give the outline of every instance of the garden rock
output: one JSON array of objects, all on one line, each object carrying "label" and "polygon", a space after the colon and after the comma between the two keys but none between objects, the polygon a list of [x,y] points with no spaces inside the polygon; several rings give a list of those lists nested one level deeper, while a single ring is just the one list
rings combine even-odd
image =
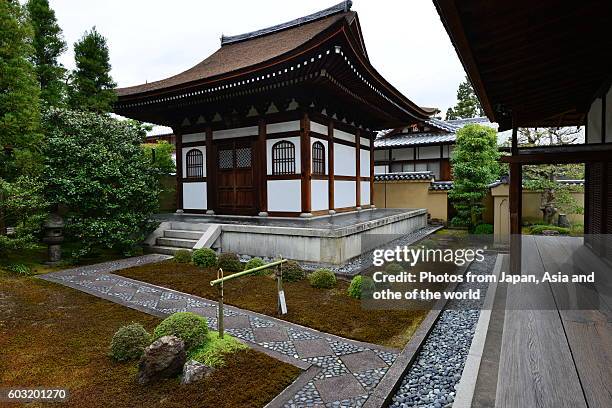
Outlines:
[{"label": "garden rock", "polygon": [[183,366],[183,372],[181,380],[181,384],[190,384],[208,376],[215,370],[195,360],[190,360]]},{"label": "garden rock", "polygon": [[186,360],[186,355],[184,342],[176,336],[163,336],[154,342],[145,349],[139,365],[138,383],[144,384],[164,378],[170,378],[176,376],[181,373]]},{"label": "garden rock", "polygon": [[559,231],[553,230],[543,230],[542,233],[542,235],[547,236],[554,236],[559,235]]}]

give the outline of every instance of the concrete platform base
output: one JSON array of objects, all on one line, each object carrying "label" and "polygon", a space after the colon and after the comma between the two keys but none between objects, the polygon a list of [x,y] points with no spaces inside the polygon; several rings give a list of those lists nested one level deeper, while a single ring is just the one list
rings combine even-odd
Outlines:
[{"label": "concrete platform base", "polygon": [[[372,249],[373,245],[382,245],[398,237],[427,226],[427,213],[425,209],[377,209],[375,210],[339,214],[321,219],[281,219],[253,217],[203,216],[185,214],[181,215],[173,214],[164,215],[157,217],[173,230],[190,230],[190,225],[199,224],[197,229],[202,229],[201,224],[218,225],[221,230],[219,237],[209,245],[222,251],[264,257],[275,257],[279,256],[304,262],[339,265]],[[363,239],[375,233],[378,239]]]}]

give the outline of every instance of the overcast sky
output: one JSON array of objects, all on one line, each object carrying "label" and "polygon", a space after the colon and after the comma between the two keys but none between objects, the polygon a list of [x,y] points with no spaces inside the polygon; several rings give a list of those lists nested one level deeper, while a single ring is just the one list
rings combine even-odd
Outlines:
[{"label": "overcast sky", "polygon": [[[259,29],[300,17],[336,4],[340,0],[318,0],[300,1],[278,0],[108,0],[101,1],[64,0],[50,0],[64,34],[69,50],[60,61],[71,70],[74,66],[72,47],[75,41],[94,25],[108,40],[113,77],[119,86],[129,86],[165,78],[191,67],[219,48],[221,34],[232,35]],[[457,86],[465,74],[431,0],[354,0],[352,9],[358,12],[367,49],[372,63],[379,72],[410,99],[421,106],[437,107],[444,111],[455,103]]]}]

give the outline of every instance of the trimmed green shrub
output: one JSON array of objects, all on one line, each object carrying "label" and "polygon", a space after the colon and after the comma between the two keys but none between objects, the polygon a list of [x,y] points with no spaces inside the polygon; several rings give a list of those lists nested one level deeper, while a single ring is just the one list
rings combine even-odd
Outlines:
[{"label": "trimmed green shrub", "polygon": [[308,275],[308,279],[312,287],[319,288],[330,289],[334,287],[337,282],[335,274],[331,270],[327,269],[318,269]]},{"label": "trimmed green shrub", "polygon": [[304,279],[305,275],[304,271],[299,264],[295,261],[288,261],[282,265],[282,277],[284,281],[291,282],[296,282]]},{"label": "trimmed green shrub", "polygon": [[494,232],[494,228],[492,224],[484,223],[477,225],[474,229],[474,234],[480,235],[489,234],[493,234]]},{"label": "trimmed green shrub", "polygon": [[559,234],[564,235],[566,235],[570,233],[570,229],[568,228],[560,227],[553,225],[534,225],[530,227],[530,233],[533,234],[541,234],[546,230],[551,230],[559,232]]},{"label": "trimmed green shrub", "polygon": [[348,295],[354,298],[360,299],[361,298],[362,290],[362,286],[364,278],[360,275],[356,275],[358,276],[353,277],[347,290]]},{"label": "trimmed green shrub", "polygon": [[152,337],[140,323],[133,323],[129,325],[123,326],[117,330],[112,339],[109,352],[110,357],[117,361],[123,361],[139,359],[142,355],[145,348],[152,342]]},{"label": "trimmed green shrub", "polygon": [[203,317],[191,312],[177,312],[162,321],[154,330],[153,335],[155,340],[168,335],[176,336],[184,341],[187,350],[200,346],[206,341],[208,331],[207,320]]},{"label": "trimmed green shrub", "polygon": [[219,255],[218,260],[218,264],[219,268],[222,268],[224,272],[238,272],[243,270],[243,266],[238,257],[235,253],[227,252]]},{"label": "trimmed green shrub", "polygon": [[197,249],[193,251],[191,258],[193,263],[197,266],[205,268],[216,267],[218,262],[217,255],[215,251],[209,248],[200,248],[202,249]]},{"label": "trimmed green shrub", "polygon": [[191,251],[182,249],[175,252],[173,259],[174,262],[181,263],[190,263],[192,259],[192,256]]},{"label": "trimmed green shrub", "polygon": [[28,276],[31,275],[31,270],[27,265],[20,263],[14,263],[5,267],[5,269],[13,273],[24,276]]},{"label": "trimmed green shrub", "polygon": [[[256,258],[251,258],[246,264],[243,270],[247,270],[251,269],[265,265],[265,263],[261,258],[255,257]],[[266,268],[254,273],[256,275],[267,275],[272,273],[274,269]]]},{"label": "trimmed green shrub", "polygon": [[404,267],[401,264],[394,262],[390,263],[388,263],[385,267],[385,272],[389,274],[398,274],[404,271]]}]

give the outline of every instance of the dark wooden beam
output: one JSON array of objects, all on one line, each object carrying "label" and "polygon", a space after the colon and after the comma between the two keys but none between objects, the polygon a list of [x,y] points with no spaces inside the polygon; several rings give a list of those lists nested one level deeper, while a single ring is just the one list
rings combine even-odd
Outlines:
[{"label": "dark wooden beam", "polygon": [[259,192],[258,196],[259,200],[259,209],[260,215],[266,215],[263,213],[267,213],[267,166],[266,129],[266,123],[264,119],[260,119],[258,125],[258,136],[256,152],[257,162],[257,168],[259,176],[258,178],[259,182]]},{"label": "dark wooden beam", "polygon": [[374,206],[374,141],[375,137],[371,137],[369,138],[370,142],[370,196],[370,206]]},{"label": "dark wooden beam", "polygon": [[177,210],[183,210],[183,189],[182,180],[183,176],[182,161],[182,134],[178,126],[172,129],[174,134],[175,134],[176,138],[175,146],[176,150],[176,202]]},{"label": "dark wooden beam", "polygon": [[361,134],[358,129],[355,135],[355,149],[356,153],[355,157],[356,173],[356,207],[361,207],[361,192],[360,169],[360,158],[361,154],[360,135]]},{"label": "dark wooden beam", "polygon": [[502,156],[501,161],[507,163],[536,164],[587,163],[588,162],[609,161],[612,156],[612,143],[601,144],[562,145],[558,146],[532,147],[518,149],[518,153],[510,156]]},{"label": "dark wooden beam", "polygon": [[329,210],[331,211],[335,209],[334,194],[334,182],[335,178],[334,167],[334,137],[333,139],[334,131],[334,124],[333,120],[329,120],[328,125],[328,135],[329,139],[328,144],[328,173],[329,177],[328,192],[328,202]]},{"label": "dark wooden beam", "polygon": [[300,126],[301,136],[300,140],[301,168],[301,206],[303,214],[311,214],[311,154],[310,131],[310,121],[307,113],[304,113],[300,121]]},{"label": "dark wooden beam", "polygon": [[207,126],[205,130],[206,138],[205,140],[206,144],[206,157],[207,183],[207,209],[214,211],[216,207],[216,163],[213,144],[213,132],[211,127]]},{"label": "dark wooden beam", "polygon": [[521,274],[521,229],[522,207],[522,167],[520,163],[511,163],[510,168],[509,205],[510,219],[510,265],[512,274]]}]

